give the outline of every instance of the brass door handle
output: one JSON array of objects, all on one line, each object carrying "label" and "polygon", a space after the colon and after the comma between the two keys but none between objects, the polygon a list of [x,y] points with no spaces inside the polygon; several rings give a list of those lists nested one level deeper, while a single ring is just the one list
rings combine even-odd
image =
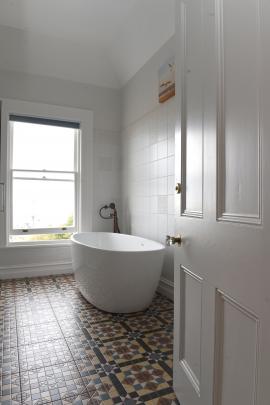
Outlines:
[{"label": "brass door handle", "polygon": [[169,246],[174,245],[181,246],[182,242],[182,237],[180,235],[174,236],[176,237],[168,235],[166,237],[166,245]]},{"label": "brass door handle", "polygon": [[176,193],[179,194],[182,192],[182,188],[181,183],[177,183],[175,187]]}]

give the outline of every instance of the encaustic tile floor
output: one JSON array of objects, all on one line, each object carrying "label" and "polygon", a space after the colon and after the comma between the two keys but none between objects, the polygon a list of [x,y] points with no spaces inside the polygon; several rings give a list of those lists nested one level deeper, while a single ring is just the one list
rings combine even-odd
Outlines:
[{"label": "encaustic tile floor", "polygon": [[177,403],[172,386],[172,359],[173,303],[160,295],[156,295],[151,306],[146,311],[134,314],[110,314],[99,310],[86,301],[80,294],[72,275],[1,281],[0,312],[0,360],[1,396],[0,401],[1,405],[18,404],[73,404],[77,405],[92,404],[172,404]]}]

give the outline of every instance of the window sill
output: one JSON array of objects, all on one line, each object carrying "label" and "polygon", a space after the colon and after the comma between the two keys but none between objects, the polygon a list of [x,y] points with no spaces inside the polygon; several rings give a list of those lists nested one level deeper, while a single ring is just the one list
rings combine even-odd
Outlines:
[{"label": "window sill", "polygon": [[50,241],[43,242],[39,241],[41,242],[16,242],[8,243],[6,246],[6,248],[37,248],[44,247],[42,248],[70,247],[71,245],[71,241],[68,241],[64,240],[66,241],[61,242],[63,241],[54,242],[56,241],[48,242]]}]

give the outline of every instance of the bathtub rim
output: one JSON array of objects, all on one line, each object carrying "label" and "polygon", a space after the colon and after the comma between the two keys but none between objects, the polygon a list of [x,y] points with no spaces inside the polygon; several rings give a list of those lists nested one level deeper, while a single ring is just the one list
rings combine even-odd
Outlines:
[{"label": "bathtub rim", "polygon": [[[150,239],[145,238],[138,236],[126,234],[120,234],[109,232],[98,232],[92,231],[94,232],[88,231],[90,232],[77,232],[72,235],[70,239],[73,245],[78,245],[82,246],[98,251],[102,252],[101,251],[113,253],[123,253],[144,254],[156,252],[161,252],[165,250],[165,245],[159,242],[154,241]],[[82,234],[100,234],[115,235],[117,238],[117,235],[122,235],[132,239],[138,239],[149,242],[153,243],[158,246],[154,249],[140,250],[138,249],[134,250],[108,249],[90,245],[79,241],[75,239],[76,235],[80,235]]]}]

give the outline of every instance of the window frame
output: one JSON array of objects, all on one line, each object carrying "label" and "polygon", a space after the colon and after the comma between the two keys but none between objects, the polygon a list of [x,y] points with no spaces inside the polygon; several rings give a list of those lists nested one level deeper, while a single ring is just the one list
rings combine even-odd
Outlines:
[{"label": "window frame", "polygon": [[[80,129],[75,129],[74,144],[74,170],[72,171],[49,170],[19,169],[14,169],[12,160],[14,139],[13,130],[13,126],[15,121],[9,120],[8,129],[8,139],[10,151],[9,172],[10,170],[9,183],[9,205],[10,211],[8,229],[9,236],[13,236],[45,234],[73,233],[77,231],[78,217],[78,202],[76,197],[79,192],[80,185],[78,184],[80,163],[79,160],[80,141],[81,133]],[[72,227],[41,228],[19,229],[13,228],[13,188],[14,172],[23,172],[34,173],[46,174],[53,173],[65,174],[68,173],[74,175],[74,180],[65,180],[68,181],[74,182],[74,222]],[[29,180],[34,180],[39,178],[22,177],[22,179]],[[55,178],[53,181],[66,181],[64,180],[59,180]],[[28,123],[31,123],[30,118]],[[27,121],[27,116],[25,116],[25,117]]]},{"label": "window frame", "polygon": [[[7,100],[3,100],[1,111],[1,151],[0,174],[0,183],[4,183],[3,197],[4,201],[4,205],[3,209],[0,213],[0,247],[43,245],[57,245],[70,244],[70,240],[32,241],[13,242],[9,240],[10,236],[15,235],[26,235],[60,233],[69,233],[92,230],[92,207],[93,203],[92,199],[93,181],[93,115],[92,111],[49,105],[38,103],[30,103],[25,101]],[[17,115],[29,117],[33,117],[70,122],[75,122],[79,123],[80,127],[75,138],[76,146],[75,151],[74,178],[75,196],[74,206],[75,212],[74,223],[74,227],[58,228],[48,228],[32,229],[28,232],[12,229],[12,172],[17,170],[12,168],[12,132],[11,128],[10,115]]]}]

